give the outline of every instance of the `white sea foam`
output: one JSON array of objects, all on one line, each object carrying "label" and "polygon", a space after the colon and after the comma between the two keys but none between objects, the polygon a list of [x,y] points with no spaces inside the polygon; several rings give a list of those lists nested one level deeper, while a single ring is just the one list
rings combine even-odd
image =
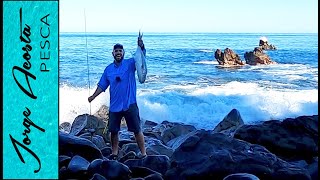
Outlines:
[{"label": "white sea foam", "polygon": [[[245,123],[249,123],[274,119],[281,119],[289,117],[296,117],[302,115],[311,115],[318,114],[318,89],[307,90],[269,89],[262,87],[255,83],[243,83],[234,81],[221,86],[212,86],[202,87],[194,85],[178,86],[174,85],[167,87],[165,91],[149,89],[138,89],[137,96],[137,101],[140,111],[140,116],[144,119],[151,120],[160,123],[165,120],[176,122],[181,122],[194,125],[198,128],[208,129],[212,129],[234,108],[239,111]],[[86,101],[89,95],[88,89],[82,88],[78,88],[62,85],[60,88],[60,106],[59,113],[60,123],[67,121],[72,122],[76,116],[89,112],[89,103]],[[109,95],[108,90],[95,99],[92,103],[92,114],[98,110],[100,106],[109,104]],[[90,92],[93,93],[93,88]]]},{"label": "white sea foam", "polygon": [[[89,93],[89,89],[85,88],[71,87],[67,85],[60,85],[59,90],[59,118],[60,124],[63,122],[68,122],[72,123],[75,118],[79,115],[84,114],[90,114],[90,104],[88,101]],[[103,104],[108,105],[109,103],[109,94],[107,93],[101,93],[95,100],[91,102],[91,114],[94,114]],[[94,88],[90,89],[90,95],[92,95],[95,90],[95,86]],[[105,91],[108,92],[108,90]]]},{"label": "white sea foam", "polygon": [[193,62],[196,64],[209,64],[218,65],[218,62],[215,60],[200,60],[202,61]]},{"label": "white sea foam", "polygon": [[212,49],[202,49],[198,51],[202,52],[210,53],[214,52]]}]

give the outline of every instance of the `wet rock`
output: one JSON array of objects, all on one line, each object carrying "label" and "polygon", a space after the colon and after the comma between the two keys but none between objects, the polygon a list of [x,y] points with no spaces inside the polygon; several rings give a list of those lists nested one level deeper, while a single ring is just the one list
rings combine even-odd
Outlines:
[{"label": "wet rock", "polygon": [[163,155],[149,155],[142,159],[130,159],[124,162],[127,166],[131,168],[134,167],[146,167],[163,174],[168,170],[170,166],[169,159],[167,156]]},{"label": "wet rock", "polygon": [[[214,179],[222,179],[230,174],[244,172],[253,174],[261,179],[273,179],[281,173],[286,175],[288,179],[292,179],[297,176],[304,178],[308,177],[308,173],[305,169],[294,166],[280,159],[262,146],[235,139],[227,136],[221,133],[211,133],[213,131],[197,130],[185,135],[184,141],[180,141],[180,145],[177,142],[175,150],[171,158],[171,167],[169,171],[167,171],[164,179]],[[291,170],[295,167],[295,171]]]},{"label": "wet rock", "polygon": [[96,145],[95,145],[90,141],[86,139],[63,133],[59,132],[59,154],[68,156],[73,157],[74,155],[78,155],[88,160],[89,161],[91,161],[98,158],[102,158],[103,157],[101,152]]},{"label": "wet rock", "polygon": [[72,124],[70,134],[73,135],[78,136],[87,132],[89,132],[93,134],[94,135],[99,135],[103,137],[105,141],[105,142],[109,142],[109,138],[106,126],[107,124],[107,122],[100,119],[95,116],[86,114],[84,114],[76,117]]},{"label": "wet rock", "polygon": [[170,140],[175,138],[181,135],[186,134],[192,131],[196,130],[196,128],[195,127],[191,125],[177,124],[170,128],[163,131],[162,135],[161,133],[162,139],[162,140],[165,144],[170,141]]},{"label": "wet rock", "polygon": [[95,173],[91,179],[89,180],[108,180],[106,178],[99,174]]},{"label": "wet rock", "polygon": [[244,173],[238,173],[234,174],[231,174],[225,177],[223,180],[261,180],[258,177],[252,174]]},{"label": "wet rock", "polygon": [[132,172],[131,177],[134,178],[145,178],[151,175],[155,175],[154,174],[158,175],[159,178],[159,175],[162,179],[162,175],[158,172],[150,169],[151,168],[144,167],[134,166],[136,167],[131,167],[130,169]]},{"label": "wet rock", "polygon": [[229,136],[233,136],[233,134],[237,128],[244,124],[244,123],[239,111],[235,109],[233,109],[227,114],[229,115],[225,116],[223,120],[214,128],[213,132],[217,133],[219,132],[225,134]]},{"label": "wet rock", "polygon": [[59,155],[59,168],[60,170],[63,166],[67,167],[71,159],[71,157],[63,155]]},{"label": "wet rock", "polygon": [[107,179],[117,180],[118,179],[129,179],[129,177],[131,173],[130,169],[125,165],[117,161],[112,160],[108,160],[96,159],[90,163],[88,170],[91,173],[89,174],[93,174],[97,173],[103,176]]},{"label": "wet rock", "polygon": [[77,173],[81,171],[86,171],[88,168],[90,163],[87,160],[80,156],[76,155],[70,160],[69,164],[67,169],[72,173]]},{"label": "wet rock", "polygon": [[246,64],[253,65],[265,65],[276,64],[276,62],[271,60],[271,58],[265,53],[264,53],[262,49],[258,47],[256,47],[253,51],[247,52],[244,55],[245,61],[246,59]]},{"label": "wet rock", "polygon": [[71,124],[68,122],[64,122],[60,124],[59,127],[59,131],[66,133],[70,133],[71,129]]},{"label": "wet rock", "polygon": [[278,120],[272,120],[264,122],[260,124],[254,125],[244,125],[237,129],[234,135],[234,137],[251,143],[263,145],[269,150],[284,159],[288,161],[302,160],[306,160],[306,162],[310,162],[312,158],[318,155],[318,116],[302,116],[295,118],[288,118],[282,121]]}]

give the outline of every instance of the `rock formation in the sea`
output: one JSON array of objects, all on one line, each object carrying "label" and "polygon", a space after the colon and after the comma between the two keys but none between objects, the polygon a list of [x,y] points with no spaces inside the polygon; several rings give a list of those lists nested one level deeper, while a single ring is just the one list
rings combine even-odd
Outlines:
[{"label": "rock formation in the sea", "polygon": [[274,45],[270,44],[268,44],[268,41],[266,37],[261,37],[259,41],[259,47],[263,50],[276,50],[277,49]]},{"label": "rock formation in the sea", "polygon": [[164,121],[160,124],[147,120],[143,126],[143,132],[145,136],[146,148],[148,156],[139,159],[139,149],[132,133],[128,132],[123,125],[119,134],[119,160],[108,160],[111,151],[111,147],[107,137],[108,132],[103,130],[107,123],[100,112],[99,117],[88,115],[79,115],[69,128],[61,127],[59,134],[59,179],[118,179],[133,180],[139,179],[143,180],[152,179],[158,180],[167,179],[197,179],[250,179],[255,180],[264,179],[281,180],[285,179],[314,180],[318,179],[318,115],[312,116],[304,116],[282,120],[272,120],[253,125],[245,124],[238,110],[234,109],[212,130],[196,129],[193,125]]},{"label": "rock formation in the sea", "polygon": [[244,55],[245,61],[246,59],[246,64],[253,65],[263,65],[276,64],[276,62],[271,60],[269,56],[265,53],[263,51],[260,47],[255,47],[253,51],[247,52]]},{"label": "rock formation in the sea", "polygon": [[244,62],[242,62],[240,56],[233,51],[232,49],[228,48],[226,48],[223,53],[220,49],[217,49],[215,52],[215,59],[218,61],[219,65],[227,65],[231,66],[236,65],[244,65]]}]

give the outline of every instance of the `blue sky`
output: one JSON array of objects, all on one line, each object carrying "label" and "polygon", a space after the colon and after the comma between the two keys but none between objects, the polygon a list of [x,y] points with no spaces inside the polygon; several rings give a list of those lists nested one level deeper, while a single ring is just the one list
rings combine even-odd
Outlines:
[{"label": "blue sky", "polygon": [[84,9],[86,14],[86,24],[87,32],[137,32],[141,27],[143,32],[206,32],[229,33],[318,33],[318,1],[316,0],[248,0],[149,0],[59,0],[60,32],[85,32],[85,26]]}]

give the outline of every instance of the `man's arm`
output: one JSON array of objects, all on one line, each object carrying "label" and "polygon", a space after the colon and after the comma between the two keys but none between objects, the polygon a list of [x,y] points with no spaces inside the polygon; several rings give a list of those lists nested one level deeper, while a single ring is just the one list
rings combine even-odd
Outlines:
[{"label": "man's arm", "polygon": [[95,91],[93,95],[88,98],[89,103],[91,103],[91,101],[92,101],[100,94],[102,94],[100,93],[104,91],[98,86]]},{"label": "man's arm", "polygon": [[107,78],[107,68],[106,68],[102,76],[101,77],[97,87],[93,95],[89,97],[88,98],[89,103],[91,103],[91,101],[93,101],[96,97],[107,89],[110,83],[109,82]]}]

